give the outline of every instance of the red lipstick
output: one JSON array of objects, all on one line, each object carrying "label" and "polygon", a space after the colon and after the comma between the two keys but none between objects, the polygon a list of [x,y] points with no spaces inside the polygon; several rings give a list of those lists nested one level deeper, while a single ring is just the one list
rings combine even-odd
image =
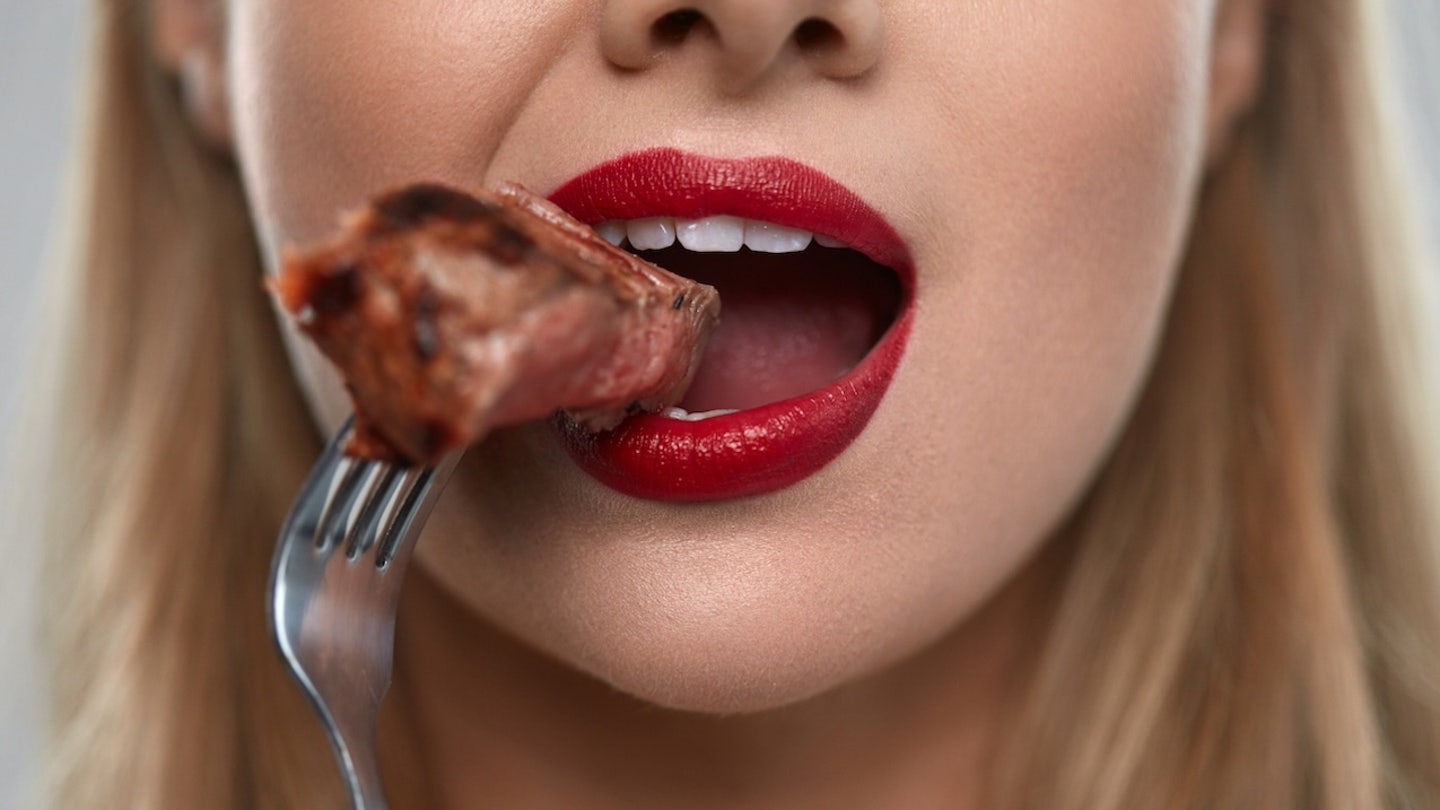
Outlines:
[{"label": "red lipstick", "polygon": [[908,337],[914,288],[913,267],[908,248],[888,222],[851,190],[817,170],[787,158],[716,159],[666,148],[628,154],[589,170],[563,184],[550,199],[586,224],[660,216],[683,218],[729,215],[799,228],[835,238],[898,274],[903,292],[900,313],[879,341],[859,363],[838,379],[802,396],[699,421],[685,421],[654,415],[634,416],[614,431],[593,434],[559,417],[559,432],[573,460],[590,475],[611,488],[636,497],[670,501],[707,501],[756,495],[779,490],[814,474],[843,452],[862,433],[892,382]]}]

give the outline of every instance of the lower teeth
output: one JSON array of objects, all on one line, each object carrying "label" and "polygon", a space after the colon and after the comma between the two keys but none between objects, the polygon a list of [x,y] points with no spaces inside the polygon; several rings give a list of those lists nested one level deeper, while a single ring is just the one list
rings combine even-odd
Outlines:
[{"label": "lower teeth", "polygon": [[720,409],[691,413],[682,408],[672,407],[663,411],[663,416],[673,419],[692,422],[705,420],[710,418],[732,414],[738,412],[736,409]]}]

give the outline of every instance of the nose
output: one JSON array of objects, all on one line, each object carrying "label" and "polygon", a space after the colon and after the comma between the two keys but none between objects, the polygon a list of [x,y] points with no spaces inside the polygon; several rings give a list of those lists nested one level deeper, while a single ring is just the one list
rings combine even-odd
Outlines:
[{"label": "nose", "polygon": [[881,47],[883,23],[877,0],[607,0],[601,23],[601,46],[607,60],[627,70],[645,70],[684,48],[705,48],[713,50],[720,87],[737,94],[756,84],[780,63],[796,56],[820,76],[843,80],[863,75],[875,67]]}]

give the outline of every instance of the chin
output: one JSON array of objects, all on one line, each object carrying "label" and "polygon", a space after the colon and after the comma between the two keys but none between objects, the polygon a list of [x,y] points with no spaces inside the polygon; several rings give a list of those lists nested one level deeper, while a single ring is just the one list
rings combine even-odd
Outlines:
[{"label": "chin", "polygon": [[[754,714],[782,708],[821,695],[849,680],[840,663],[827,656],[797,657],[772,648],[750,647],[738,658],[721,649],[682,660],[670,660],[664,651],[657,650],[635,656],[608,656],[606,660],[586,663],[606,666],[606,670],[588,672],[612,688],[655,706],[678,711],[716,715]],[[764,653],[779,653],[781,658],[766,657]]]},{"label": "chin", "polygon": [[[663,533],[655,519],[592,521],[582,537],[564,519],[547,526],[537,517],[524,521],[541,534],[515,543],[485,542],[491,531],[429,538],[418,550],[417,562],[449,597],[448,609],[472,617],[465,623],[492,627],[527,650],[645,702],[670,709],[711,714],[759,713],[807,700],[878,671],[933,642],[970,609],[979,590],[942,572],[929,558],[905,554],[874,540],[873,526],[846,526],[833,509],[782,519],[761,509],[742,530],[717,519],[720,506],[688,510]],[[773,506],[780,511],[797,508],[792,502]]]},{"label": "chin", "polygon": [[551,653],[613,688],[648,703],[669,709],[706,714],[748,714],[777,709],[816,697],[865,674],[873,650],[857,649],[852,636],[841,628],[816,627],[813,620],[796,622],[792,616],[760,615],[755,613],[723,616],[653,617],[607,634],[597,627],[574,647],[564,645]]}]

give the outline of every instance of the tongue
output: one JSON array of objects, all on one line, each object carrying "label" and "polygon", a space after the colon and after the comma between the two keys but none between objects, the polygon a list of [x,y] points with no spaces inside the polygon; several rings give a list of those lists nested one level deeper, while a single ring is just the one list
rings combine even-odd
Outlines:
[{"label": "tongue", "polygon": [[690,412],[751,408],[805,394],[837,379],[857,364],[885,331],[897,310],[898,290],[894,274],[852,251],[813,247],[803,253],[774,255],[749,252],[700,254],[674,249],[646,256],[670,270],[718,288],[722,303],[721,324],[710,340],[703,361],[681,406]]}]

